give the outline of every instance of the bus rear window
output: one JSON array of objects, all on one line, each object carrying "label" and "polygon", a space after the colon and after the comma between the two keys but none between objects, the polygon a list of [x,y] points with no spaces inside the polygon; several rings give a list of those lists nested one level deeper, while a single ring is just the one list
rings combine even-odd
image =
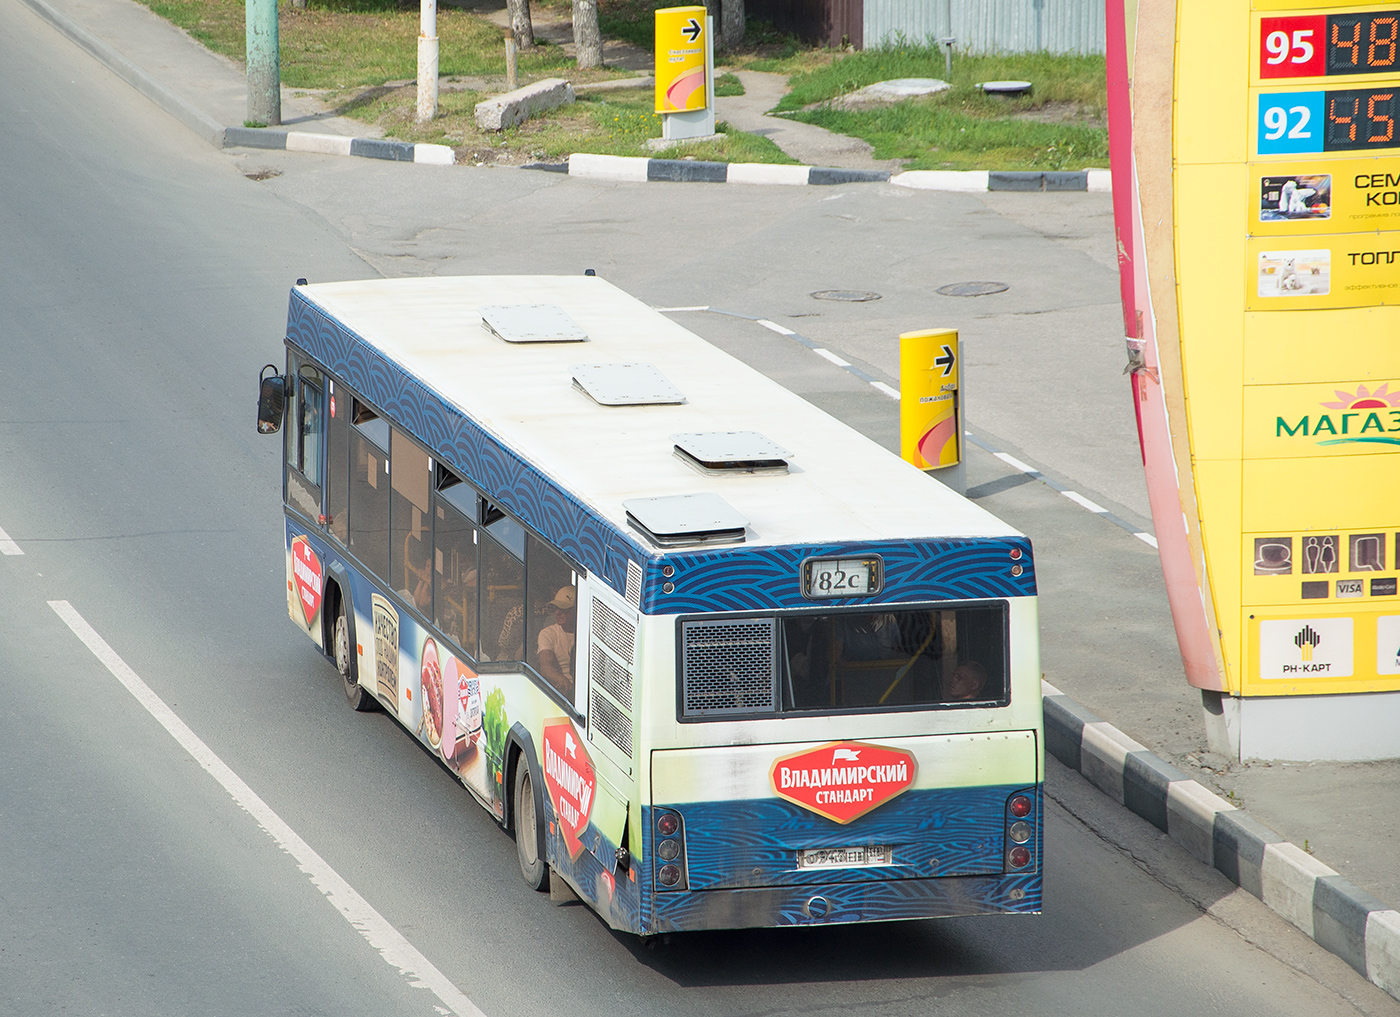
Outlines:
[{"label": "bus rear window", "polygon": [[682,621],[682,715],[689,717],[726,715],[916,709],[1006,702],[1008,698],[1005,607],[999,604],[949,608],[898,608],[875,611],[785,615],[777,618],[701,619]]}]

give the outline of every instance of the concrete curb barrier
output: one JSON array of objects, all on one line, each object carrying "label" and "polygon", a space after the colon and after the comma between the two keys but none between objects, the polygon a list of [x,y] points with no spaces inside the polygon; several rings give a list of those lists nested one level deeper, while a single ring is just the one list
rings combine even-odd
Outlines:
[{"label": "concrete curb barrier", "polygon": [[[766,185],[831,185],[864,182],[887,182],[890,178],[890,172],[778,164],[753,164],[599,155],[578,153],[570,155],[567,165],[568,175],[592,179],[632,182],[664,181],[676,182],[744,183]],[[536,164],[525,168],[548,169],[554,168]]]},{"label": "concrete curb barrier", "polygon": [[652,181],[735,183],[770,185],[836,185],[867,182],[884,182],[917,189],[975,192],[995,191],[1106,192],[1112,189],[1108,170],[1058,171],[912,171],[894,174],[881,170],[857,170],[796,165],[728,163],[576,153],[570,156],[566,167],[552,164],[532,164],[523,168],[562,172],[585,178],[626,182]]},{"label": "concrete curb barrier", "polygon": [[1164,832],[1197,859],[1212,866],[1392,996],[1400,1000],[1400,914],[1165,761],[1049,684],[1043,681],[1046,750],[1101,791]]},{"label": "concrete curb barrier", "polygon": [[411,143],[294,131],[289,132],[262,128],[229,127],[223,130],[222,147],[243,147],[359,157],[437,165],[452,165],[456,159],[450,146]]}]

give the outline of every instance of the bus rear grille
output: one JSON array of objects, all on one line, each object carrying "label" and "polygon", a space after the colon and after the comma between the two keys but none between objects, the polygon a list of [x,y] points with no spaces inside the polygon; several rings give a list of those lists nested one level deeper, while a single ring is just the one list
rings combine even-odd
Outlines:
[{"label": "bus rear grille", "polygon": [[617,702],[619,706],[629,711],[633,708],[631,675],[600,646],[595,642],[591,648],[590,672],[593,682],[603,687]]},{"label": "bus rear grille", "polygon": [[630,720],[604,695],[595,686],[591,696],[590,725],[601,733],[630,760],[632,756],[632,730]]},{"label": "bus rear grille", "polygon": [[[630,667],[633,662],[635,639],[635,626],[621,617],[603,602],[595,598],[593,602],[592,627],[593,637],[602,642]],[[630,703],[630,690],[625,701]]]},{"label": "bus rear grille", "polygon": [[683,622],[683,716],[775,712],[777,689],[776,623],[772,618],[732,621],[703,621]]}]

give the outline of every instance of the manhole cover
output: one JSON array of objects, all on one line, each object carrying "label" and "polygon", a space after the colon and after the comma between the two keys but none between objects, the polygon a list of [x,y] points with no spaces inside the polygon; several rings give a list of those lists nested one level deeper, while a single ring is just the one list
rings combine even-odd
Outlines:
[{"label": "manhole cover", "polygon": [[882,299],[880,294],[868,291],[840,290],[824,290],[811,293],[813,299],[849,302],[866,302]]},{"label": "manhole cover", "polygon": [[975,281],[955,284],[949,284],[938,288],[936,292],[942,295],[951,296],[980,296],[1003,292],[1009,289],[1008,283],[989,281]]}]

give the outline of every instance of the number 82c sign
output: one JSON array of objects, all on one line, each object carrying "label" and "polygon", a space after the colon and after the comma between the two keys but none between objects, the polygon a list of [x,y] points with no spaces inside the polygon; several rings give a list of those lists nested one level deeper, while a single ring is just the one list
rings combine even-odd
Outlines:
[{"label": "number 82c sign", "polygon": [[1261,155],[1380,150],[1400,148],[1400,133],[1395,126],[1400,113],[1400,86],[1388,85],[1372,88],[1263,94],[1258,95],[1256,152]]}]

